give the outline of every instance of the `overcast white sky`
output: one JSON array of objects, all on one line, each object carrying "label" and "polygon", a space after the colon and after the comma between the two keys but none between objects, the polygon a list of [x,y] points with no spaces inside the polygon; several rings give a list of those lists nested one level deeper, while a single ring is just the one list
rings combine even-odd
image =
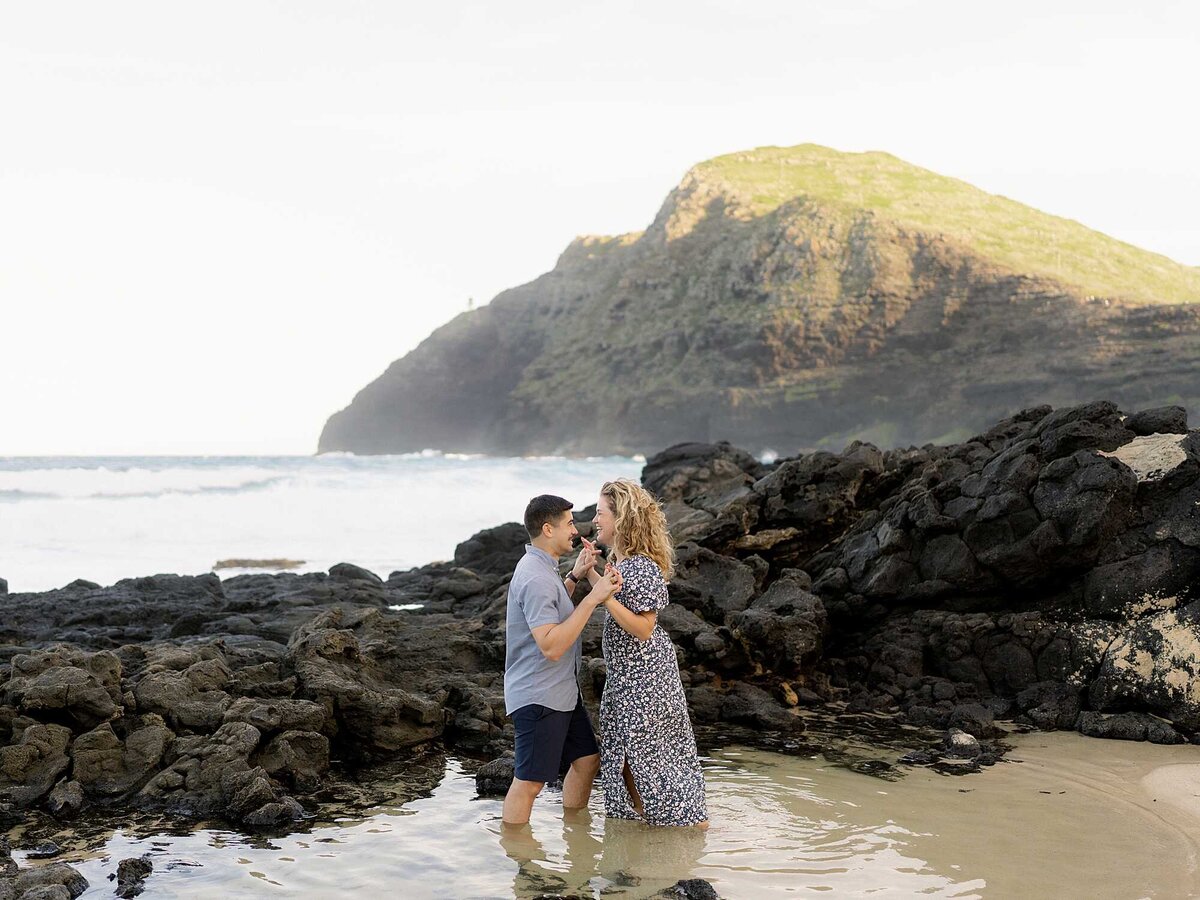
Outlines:
[{"label": "overcast white sky", "polygon": [[155,3],[11,3],[0,7],[0,454],[312,453],[325,417],[451,316],[550,269],[572,236],[642,229],[690,164],[718,154],[768,144],[820,143],[844,150],[880,149],[1194,265],[1200,264],[1200,193],[1194,89],[1200,82],[1200,4],[1011,2],[1001,5],[918,2],[538,2],[410,4],[391,2]]}]

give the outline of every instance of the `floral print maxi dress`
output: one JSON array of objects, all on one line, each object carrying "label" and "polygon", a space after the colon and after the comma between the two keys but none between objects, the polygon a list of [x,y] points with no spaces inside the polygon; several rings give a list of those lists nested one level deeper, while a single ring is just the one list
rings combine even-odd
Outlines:
[{"label": "floral print maxi dress", "polygon": [[[602,641],[607,677],[600,705],[602,770],[607,816],[637,820],[622,774],[627,761],[644,808],[644,821],[654,825],[690,826],[707,820],[704,782],[680,677],[674,644],[661,624],[656,624],[649,640],[642,642],[624,630],[611,615],[606,614]],[[617,564],[623,579],[623,590],[614,598],[634,612],[657,611],[669,604],[667,587],[657,563],[640,554]]]}]

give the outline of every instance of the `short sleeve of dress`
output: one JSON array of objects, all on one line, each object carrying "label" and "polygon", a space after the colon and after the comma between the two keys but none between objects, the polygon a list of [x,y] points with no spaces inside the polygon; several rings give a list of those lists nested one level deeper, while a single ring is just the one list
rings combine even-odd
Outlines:
[{"label": "short sleeve of dress", "polygon": [[622,591],[615,596],[624,606],[635,612],[657,611],[669,604],[669,598],[667,585],[657,564],[647,556],[634,556],[617,564],[623,579]]}]

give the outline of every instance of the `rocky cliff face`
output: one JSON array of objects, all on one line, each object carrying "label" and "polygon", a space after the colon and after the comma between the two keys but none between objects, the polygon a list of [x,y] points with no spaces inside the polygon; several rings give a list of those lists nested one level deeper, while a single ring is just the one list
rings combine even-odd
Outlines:
[{"label": "rocky cliff face", "polygon": [[[325,425],[319,449],[377,453],[435,448],[487,452],[645,452],[680,441],[729,439],[753,451],[842,446],[854,437],[889,445],[964,438],[983,424],[1038,402],[1059,405],[1100,397],[1135,406],[1200,402],[1200,303],[1200,273],[882,154],[844,154],[803,146],[713,160],[690,172],[643,234],[575,240],[554,270],[449,323],[392,366]],[[595,399],[589,415],[565,414],[578,394]],[[778,167],[780,183],[763,180]]]}]

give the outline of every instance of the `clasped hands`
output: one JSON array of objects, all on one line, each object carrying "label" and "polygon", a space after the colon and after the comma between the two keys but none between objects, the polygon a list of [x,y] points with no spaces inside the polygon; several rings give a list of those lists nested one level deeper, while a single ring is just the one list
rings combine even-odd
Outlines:
[{"label": "clasped hands", "polygon": [[582,547],[572,570],[577,580],[587,578],[592,587],[586,599],[592,601],[598,606],[607,604],[622,589],[622,577],[620,571],[614,566],[606,562],[603,574],[597,574],[594,567],[601,553],[594,543],[581,537]]}]

